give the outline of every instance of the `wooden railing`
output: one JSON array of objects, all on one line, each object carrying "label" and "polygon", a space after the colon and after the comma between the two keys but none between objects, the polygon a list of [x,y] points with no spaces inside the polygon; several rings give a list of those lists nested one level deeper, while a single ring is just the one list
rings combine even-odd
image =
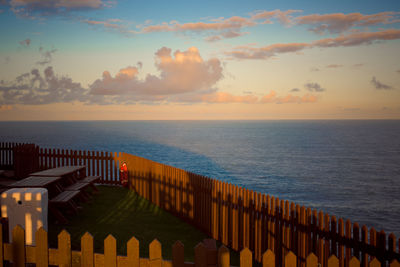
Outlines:
[{"label": "wooden railing", "polygon": [[[209,257],[214,257],[214,253],[209,253],[203,243],[199,243],[194,249],[194,262],[184,262],[184,245],[178,240],[172,247],[172,260],[166,260],[162,258],[162,247],[160,242],[155,239],[149,245],[149,258],[140,258],[139,253],[139,241],[133,236],[127,243],[127,256],[117,255],[116,240],[112,235],[108,235],[104,242],[104,253],[95,253],[94,248],[94,240],[91,234],[87,232],[81,237],[81,250],[77,251],[71,250],[71,241],[69,233],[63,229],[58,236],[58,248],[49,248],[47,232],[41,228],[37,231],[35,236],[36,242],[35,246],[29,246],[25,245],[25,231],[21,226],[17,225],[12,232],[12,242],[5,242],[3,239],[1,225],[0,226],[0,266],[2,267],[7,262],[12,262],[14,267],[24,267],[28,264],[36,264],[37,267],[46,267],[53,265],[67,267],[105,267],[140,267],[205,267],[209,266],[230,267],[230,257],[229,250],[224,246],[220,247],[216,255],[216,259]],[[253,264],[252,253],[249,249],[245,248],[240,252],[240,267],[251,267]],[[271,250],[267,250],[262,256],[262,267],[277,267],[275,258],[276,256]],[[296,267],[298,261],[296,255],[292,252],[288,252],[284,258],[283,264],[278,266],[292,267]],[[305,261],[305,267],[318,267],[319,260],[315,254],[311,253],[307,257]],[[327,267],[339,267],[340,263],[338,258],[333,255],[327,261]],[[349,262],[349,267],[360,267],[360,262],[356,257],[352,257]],[[380,262],[375,258],[368,265],[372,267],[381,267]],[[400,267],[398,260],[394,260],[390,263],[390,267]],[[211,261],[212,265],[208,265]]]},{"label": "wooden railing", "polygon": [[102,175],[101,183],[119,184],[118,166],[123,160],[127,163],[130,180],[130,188],[146,199],[186,221],[196,226],[215,239],[220,241],[226,246],[238,251],[248,247],[254,254],[254,259],[258,262],[262,262],[263,251],[271,250],[275,255],[276,266],[281,266],[288,252],[291,251],[296,254],[297,266],[305,267],[307,256],[311,253],[315,254],[321,267],[328,267],[328,260],[333,255],[337,256],[340,267],[350,267],[350,261],[354,256],[361,262],[361,266],[367,267],[370,260],[377,258],[385,267],[394,259],[400,260],[400,247],[394,234],[387,235],[384,231],[377,232],[374,228],[369,228],[328,214],[268,195],[253,191],[228,183],[206,177],[126,153],[118,153],[48,149],[39,149],[40,168],[44,169],[67,165],[87,165],[87,175]]}]

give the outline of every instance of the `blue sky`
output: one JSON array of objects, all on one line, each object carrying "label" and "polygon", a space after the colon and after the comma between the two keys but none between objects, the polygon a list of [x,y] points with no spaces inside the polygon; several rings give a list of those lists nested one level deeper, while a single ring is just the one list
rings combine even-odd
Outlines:
[{"label": "blue sky", "polygon": [[0,6],[0,33],[2,37],[0,48],[0,120],[49,119],[210,119],[273,119],[400,118],[400,3],[396,1],[235,1],[144,1],[56,0],[52,1],[2,0]]}]

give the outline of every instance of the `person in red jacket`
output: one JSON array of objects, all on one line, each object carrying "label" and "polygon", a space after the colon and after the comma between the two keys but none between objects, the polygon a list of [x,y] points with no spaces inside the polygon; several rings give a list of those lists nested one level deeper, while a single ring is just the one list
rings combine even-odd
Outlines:
[{"label": "person in red jacket", "polygon": [[122,186],[124,187],[128,187],[128,171],[127,167],[126,162],[123,162],[120,168],[120,181]]}]

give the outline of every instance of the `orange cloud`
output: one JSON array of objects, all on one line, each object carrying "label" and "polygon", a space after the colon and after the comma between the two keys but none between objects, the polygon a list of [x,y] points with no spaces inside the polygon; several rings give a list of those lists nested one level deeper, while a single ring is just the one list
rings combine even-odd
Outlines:
[{"label": "orange cloud", "polygon": [[279,43],[263,47],[243,46],[238,46],[233,50],[225,53],[233,58],[242,59],[267,59],[280,53],[298,52],[306,48],[323,47],[344,47],[370,44],[376,41],[400,39],[400,30],[394,29],[389,29],[376,32],[367,32],[355,33],[332,38],[327,38],[318,40],[311,43],[289,43],[283,44]]},{"label": "orange cloud", "polygon": [[207,94],[203,96],[202,95],[201,102],[214,103],[245,103],[249,104],[252,103],[256,103],[258,100],[258,98],[252,95],[236,96],[226,92],[218,92],[211,94]]},{"label": "orange cloud", "polygon": [[6,111],[14,109],[13,108],[13,106],[9,105],[0,105],[0,111]]},{"label": "orange cloud", "polygon": [[322,15],[318,14],[314,14],[298,17],[295,19],[298,25],[304,25],[317,25],[309,30],[321,34],[325,33],[325,31],[332,33],[339,33],[347,30],[353,27],[360,26],[369,26],[379,24],[388,24],[395,23],[399,22],[398,15],[400,12],[383,12],[375,14],[369,15],[364,15],[360,13],[355,13],[345,14],[341,13],[325,14]]},{"label": "orange cloud", "polygon": [[159,76],[149,74],[142,80],[137,77],[139,70],[135,67],[128,67],[120,70],[113,78],[108,71],[103,72],[103,78],[97,80],[90,86],[91,94],[98,95],[112,95],[119,96],[124,95],[125,98],[133,100],[172,99],[175,95],[186,94],[203,94],[215,91],[214,87],[216,82],[222,78],[222,66],[219,60],[215,58],[207,60],[203,60],[197,47],[192,47],[185,51],[176,51],[172,54],[171,49],[164,47],[155,52],[156,58],[155,65],[160,72]]}]

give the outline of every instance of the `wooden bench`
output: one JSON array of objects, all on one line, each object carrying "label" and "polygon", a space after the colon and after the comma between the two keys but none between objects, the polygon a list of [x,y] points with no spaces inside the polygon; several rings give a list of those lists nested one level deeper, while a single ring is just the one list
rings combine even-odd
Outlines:
[{"label": "wooden bench", "polygon": [[90,185],[91,184],[82,182],[78,182],[73,184],[68,186],[69,187],[64,188],[65,191],[80,191],[79,197],[80,195],[81,200],[85,202],[89,200],[89,196],[85,191],[86,188],[90,186]]},{"label": "wooden bench", "polygon": [[74,198],[80,194],[80,190],[75,190],[73,191],[65,191],[61,193],[55,197],[50,200],[49,201],[49,209],[56,217],[61,223],[67,223],[68,221],[65,217],[59,210],[59,208],[63,208],[65,207],[70,208],[73,213],[77,214],[78,212],[77,207],[73,200]]},{"label": "wooden bench", "polygon": [[89,183],[89,184],[94,191],[97,192],[98,192],[98,190],[94,184],[94,183],[99,181],[100,180],[100,176],[88,176],[83,178],[79,180],[78,179],[78,183]]}]

